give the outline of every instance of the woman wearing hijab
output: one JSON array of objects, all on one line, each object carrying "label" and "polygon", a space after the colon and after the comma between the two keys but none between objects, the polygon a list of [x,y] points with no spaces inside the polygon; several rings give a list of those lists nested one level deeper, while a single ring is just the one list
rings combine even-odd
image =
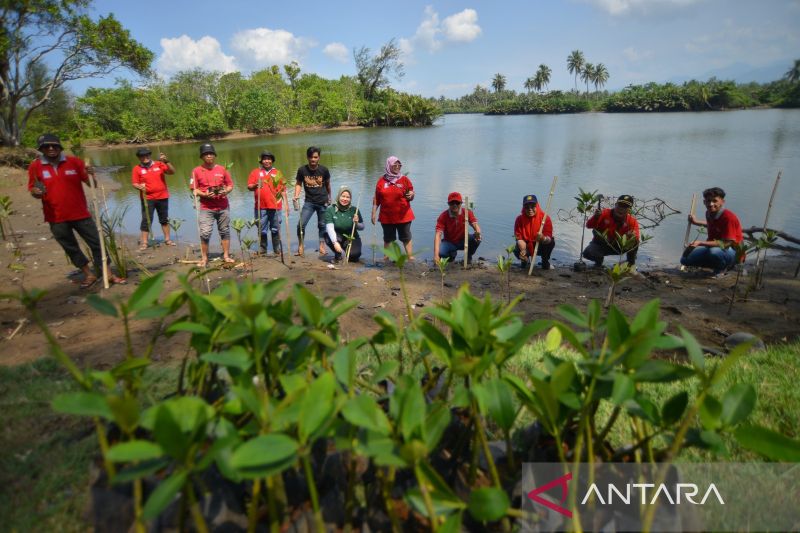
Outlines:
[{"label": "woman wearing hijab", "polygon": [[346,249],[348,241],[355,225],[349,258],[349,261],[357,262],[361,255],[362,243],[358,231],[364,229],[364,224],[356,208],[352,204],[352,194],[350,188],[342,185],[337,195],[336,202],[327,208],[324,215],[325,231],[324,237],[326,242],[334,251],[336,261],[340,260]]},{"label": "woman wearing hijab", "polygon": [[407,255],[411,257],[413,252],[411,231],[410,226],[414,216],[410,203],[414,197],[413,185],[407,176],[401,174],[402,163],[396,156],[390,156],[386,162],[384,175],[377,182],[373,202],[371,219],[373,226],[376,222],[376,215],[379,211],[378,217],[383,229],[384,248],[399,239],[403,243]]}]

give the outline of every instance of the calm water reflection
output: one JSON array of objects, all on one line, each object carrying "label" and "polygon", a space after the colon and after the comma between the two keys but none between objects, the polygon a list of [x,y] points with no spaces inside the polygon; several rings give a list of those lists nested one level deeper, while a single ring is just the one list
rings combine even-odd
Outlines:
[{"label": "calm water reflection", "polygon": [[[276,154],[276,166],[292,179],[298,166],[305,163],[305,150],[310,144],[322,147],[322,163],[331,170],[334,190],[343,184],[350,185],[356,198],[363,193],[362,208],[368,210],[373,189],[388,155],[398,155],[416,188],[414,234],[415,248],[430,258],[435,219],[446,206],[446,195],[456,189],[473,200],[485,237],[478,254],[492,259],[513,241],[512,228],[524,194],[535,193],[544,206],[554,174],[560,176],[551,211],[573,208],[578,186],[608,195],[629,194],[642,199],[660,198],[686,213],[692,193],[717,184],[728,192],[727,206],[738,214],[745,227],[762,224],[774,179],[779,169],[784,171],[769,225],[800,235],[800,180],[800,110],[749,110],[717,113],[630,114],[488,117],[480,115],[449,115],[435,126],[421,129],[372,129],[307,133],[215,142],[219,162],[233,162],[234,191],[231,197],[232,217],[252,217],[252,195],[245,188],[248,172],[257,165],[258,154],[265,148]],[[187,187],[190,170],[199,164],[198,143],[164,146],[178,173],[170,178],[170,217],[185,219],[180,239],[197,241],[193,209]],[[129,184],[132,165],[137,164],[133,148],[88,152],[97,166],[119,166],[112,177],[123,185],[110,199],[115,205],[128,206],[126,229],[135,234],[139,221],[138,200]],[[684,213],[669,218],[651,232],[655,238],[644,246],[640,255],[643,264],[672,265],[680,253],[686,224]],[[580,241],[580,225],[555,220],[555,263],[570,264],[577,258]],[[309,247],[316,242],[315,232],[309,231]],[[368,245],[373,235],[370,226],[365,233]],[[292,212],[292,226],[296,225],[297,213]]]}]

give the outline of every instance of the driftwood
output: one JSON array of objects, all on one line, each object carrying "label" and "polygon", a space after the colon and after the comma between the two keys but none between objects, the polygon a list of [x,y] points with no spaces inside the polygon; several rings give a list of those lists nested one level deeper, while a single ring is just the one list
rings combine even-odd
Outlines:
[{"label": "driftwood", "polygon": [[[782,231],[770,228],[766,228],[766,231],[774,232],[777,237],[791,243],[800,245],[800,238],[788,234]],[[764,228],[754,226],[741,231],[751,239],[758,239],[754,234],[764,233]],[[772,243],[771,248],[782,251],[800,253],[800,248]]]},{"label": "driftwood", "polygon": [[[666,217],[681,213],[681,211],[674,208],[665,201],[657,197],[656,198],[644,200],[635,200],[631,213],[638,221],[641,229],[649,229],[658,226]],[[568,210],[564,209],[559,209],[556,215],[559,220],[563,222],[570,222],[582,225],[583,215],[578,212],[576,207]],[[602,196],[602,201],[598,204],[598,208],[610,208],[614,206],[616,197],[612,196]]]}]

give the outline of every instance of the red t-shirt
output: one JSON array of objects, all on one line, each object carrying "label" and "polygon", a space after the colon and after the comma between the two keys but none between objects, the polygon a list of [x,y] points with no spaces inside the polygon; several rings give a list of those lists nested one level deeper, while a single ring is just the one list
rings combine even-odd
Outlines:
[{"label": "red t-shirt", "polygon": [[374,205],[380,207],[379,214],[379,222],[386,224],[399,224],[409,222],[414,220],[414,215],[409,202],[404,195],[407,190],[413,190],[413,186],[408,177],[402,176],[393,183],[387,181],[383,175],[379,180],[376,186],[374,201]]},{"label": "red t-shirt", "polygon": [[[443,240],[457,244],[463,242],[465,234],[464,221],[464,209],[462,208],[457,216],[451,216],[449,209],[441,213],[436,221],[435,232],[443,232]],[[468,218],[469,224],[476,224],[477,220],[472,210],[470,210]]]},{"label": "red t-shirt", "polygon": [[613,215],[613,209],[608,208],[603,210],[599,216],[593,216],[586,222],[586,227],[595,230],[599,233],[605,232],[609,241],[615,242],[619,236],[633,232],[636,238],[639,239],[640,233],[638,221],[630,214],[626,215],[626,219],[622,224],[618,224]]},{"label": "red t-shirt", "polygon": [[743,234],[741,224],[737,216],[729,210],[725,209],[716,220],[707,213],[706,214],[708,240],[727,240],[735,242],[737,244],[743,242]]},{"label": "red t-shirt", "polygon": [[28,167],[28,190],[33,189],[37,180],[44,185],[46,191],[42,198],[43,211],[45,221],[49,223],[58,223],[79,220],[90,217],[82,182],[88,182],[88,176],[83,160],[73,156],[63,156],[61,160],[54,166],[37,158]]},{"label": "red t-shirt", "polygon": [[[220,165],[215,165],[211,170],[203,166],[199,166],[194,169],[192,173],[192,181],[190,185],[190,189],[197,189],[205,192],[211,187],[221,186],[232,187],[233,183],[230,175],[226,169]],[[205,198],[201,197],[199,200],[201,209],[217,211],[229,208],[228,196],[223,196],[212,198]]]},{"label": "red t-shirt", "polygon": [[[260,177],[261,181],[261,188],[253,190],[255,206],[264,209],[281,209],[283,192],[286,190],[286,181],[281,172],[274,168],[267,170],[260,167],[253,170],[248,177],[248,187],[257,184]],[[258,199],[259,189],[261,193],[260,204]]]},{"label": "red t-shirt", "polygon": [[147,200],[159,200],[169,198],[169,193],[166,182],[165,174],[169,167],[164,163],[160,161],[153,161],[149,167],[145,167],[138,163],[132,170],[132,183],[136,185],[145,184],[146,188],[146,196]]},{"label": "red t-shirt", "polygon": [[551,217],[545,214],[537,203],[535,215],[531,217],[526,216],[524,208],[522,210],[521,214],[515,219],[514,230],[515,239],[525,241],[527,250],[530,252],[535,248],[535,237],[538,235],[544,216],[545,220],[542,235],[553,238],[553,227]]}]

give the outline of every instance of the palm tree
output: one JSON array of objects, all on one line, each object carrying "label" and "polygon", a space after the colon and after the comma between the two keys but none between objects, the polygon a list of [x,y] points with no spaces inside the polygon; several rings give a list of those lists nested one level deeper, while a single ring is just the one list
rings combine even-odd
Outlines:
[{"label": "palm tree", "polygon": [[800,81],[800,59],[795,59],[794,64],[784,75],[785,79],[791,83],[796,83],[794,82]]},{"label": "palm tree", "polygon": [[579,50],[573,50],[567,59],[568,72],[575,75],[575,89],[577,92],[577,78],[582,72],[584,68],[585,62],[585,58],[583,53]]},{"label": "palm tree", "polygon": [[549,83],[551,75],[551,69],[546,65],[540,64],[536,74],[540,79],[541,84],[540,89],[545,88]]},{"label": "palm tree", "polygon": [[502,92],[505,88],[506,82],[506,77],[498,72],[494,77],[492,81],[492,86],[495,90],[496,93]]},{"label": "palm tree", "polygon": [[540,71],[539,73],[538,71],[533,78],[533,84],[534,88],[537,92],[541,91],[543,84]]},{"label": "palm tree", "polygon": [[588,90],[589,82],[592,81],[594,73],[594,65],[591,63],[586,63],[583,68],[580,74],[581,78],[586,84],[586,93],[588,97]]},{"label": "palm tree", "polygon": [[535,82],[534,78],[530,77],[529,77],[525,80],[524,84],[524,88],[530,93],[531,89],[534,89],[536,85]]},{"label": "palm tree", "polygon": [[592,83],[594,84],[596,92],[598,91],[598,85],[601,89],[605,85],[609,78],[609,74],[606,66],[602,63],[598,63],[594,68],[592,79]]}]

